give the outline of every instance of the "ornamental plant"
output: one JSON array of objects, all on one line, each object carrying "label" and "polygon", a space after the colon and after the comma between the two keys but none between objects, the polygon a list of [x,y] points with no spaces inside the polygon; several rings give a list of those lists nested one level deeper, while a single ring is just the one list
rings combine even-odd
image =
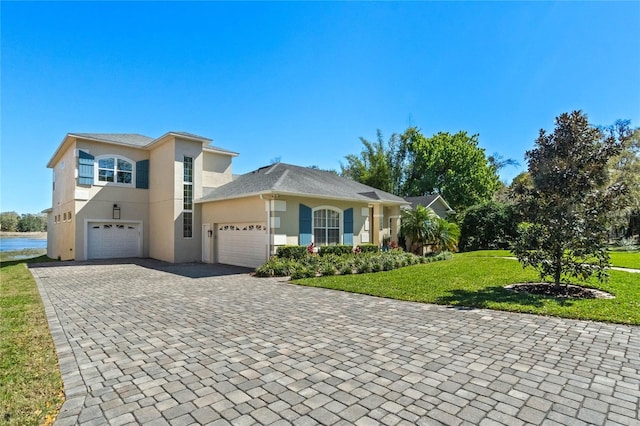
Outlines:
[{"label": "ornamental plant", "polygon": [[619,182],[610,182],[608,160],[622,149],[621,140],[590,125],[585,114],[580,111],[569,113],[565,113],[556,118],[554,131],[550,134],[541,129],[533,149],[526,153],[531,180],[529,184],[517,187],[515,193],[518,207],[525,221],[519,226],[518,234],[512,250],[523,266],[531,266],[538,270],[542,279],[551,278],[557,287],[563,280],[567,283],[573,278],[586,279],[594,274],[601,282],[607,279],[606,269],[610,263],[606,245],[608,234],[610,212],[620,208],[626,188]]}]

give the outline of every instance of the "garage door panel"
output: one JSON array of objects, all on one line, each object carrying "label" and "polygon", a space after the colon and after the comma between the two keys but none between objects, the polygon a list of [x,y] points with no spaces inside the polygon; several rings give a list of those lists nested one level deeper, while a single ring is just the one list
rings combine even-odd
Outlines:
[{"label": "garage door panel", "polygon": [[222,224],[217,227],[217,261],[220,263],[254,268],[262,264],[266,261],[266,247],[267,241],[265,224]]},{"label": "garage door panel", "polygon": [[90,223],[88,227],[88,249],[87,258],[94,259],[136,257],[140,257],[140,233],[138,224],[106,223]]}]

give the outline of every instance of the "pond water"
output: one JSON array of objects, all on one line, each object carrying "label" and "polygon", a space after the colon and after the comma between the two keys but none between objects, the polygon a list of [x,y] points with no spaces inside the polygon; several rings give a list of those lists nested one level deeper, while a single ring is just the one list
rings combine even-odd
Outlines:
[{"label": "pond water", "polygon": [[47,245],[47,240],[38,238],[10,237],[0,237],[0,251],[15,251],[25,249],[46,249]]}]

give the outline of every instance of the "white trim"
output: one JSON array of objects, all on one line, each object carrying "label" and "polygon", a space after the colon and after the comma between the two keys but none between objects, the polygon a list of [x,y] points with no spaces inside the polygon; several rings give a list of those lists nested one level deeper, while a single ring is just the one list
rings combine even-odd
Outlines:
[{"label": "white trim", "polygon": [[106,218],[107,219],[84,219],[84,230],[83,247],[84,255],[82,259],[76,258],[76,260],[88,260],[88,246],[89,224],[92,223],[106,223],[129,224],[135,224],[139,226],[140,237],[138,241],[138,257],[142,257],[143,251],[144,241],[143,222],[139,220],[117,220]]},{"label": "white trim", "polygon": [[[94,181],[93,185],[98,186],[108,186],[132,188],[136,188],[136,161],[124,156],[116,154],[103,154],[105,155],[96,156],[94,159]],[[99,181],[99,169],[100,171],[99,162],[102,159],[107,159],[110,158],[114,158],[114,182]],[[118,174],[117,161],[119,159],[127,162],[132,165],[131,176],[131,183],[121,183],[117,182],[117,172]]]}]

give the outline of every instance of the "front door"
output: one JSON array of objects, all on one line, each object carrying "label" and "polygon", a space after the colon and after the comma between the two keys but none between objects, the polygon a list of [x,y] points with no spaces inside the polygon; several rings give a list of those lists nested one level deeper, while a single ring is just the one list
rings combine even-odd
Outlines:
[{"label": "front door", "polygon": [[213,233],[210,224],[203,224],[202,237],[202,263],[212,263],[211,255],[211,251],[213,236],[212,238]]}]

